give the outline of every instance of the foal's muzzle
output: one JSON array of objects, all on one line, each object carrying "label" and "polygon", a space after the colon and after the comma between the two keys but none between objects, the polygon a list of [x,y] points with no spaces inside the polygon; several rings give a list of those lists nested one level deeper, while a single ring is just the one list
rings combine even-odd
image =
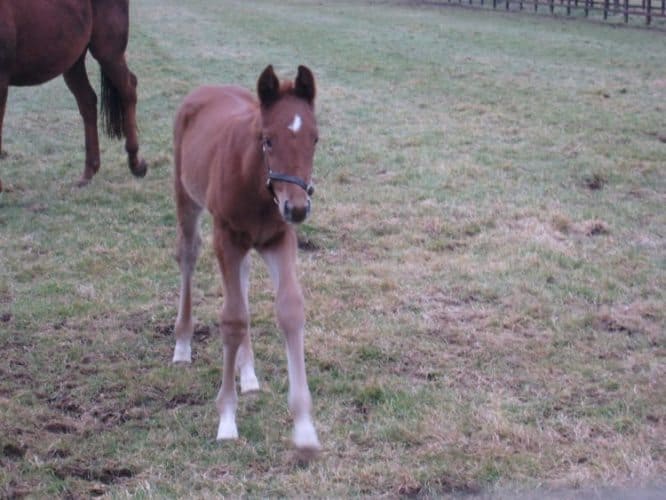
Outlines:
[{"label": "foal's muzzle", "polygon": [[[285,174],[277,173],[269,169],[267,182],[267,186],[280,210],[281,214],[286,221],[292,223],[302,223],[307,217],[311,210],[311,202],[310,197],[314,192],[314,187],[311,183],[307,183],[299,177]],[[294,204],[290,198],[280,200],[273,186],[273,182],[282,182],[296,185],[305,191],[306,195],[304,204]]]},{"label": "foal's muzzle", "polygon": [[297,207],[293,206],[291,202],[288,200],[284,202],[284,206],[280,209],[285,220],[288,222],[297,224],[302,222],[306,219],[309,214],[311,210],[311,202],[308,196],[306,205]]}]

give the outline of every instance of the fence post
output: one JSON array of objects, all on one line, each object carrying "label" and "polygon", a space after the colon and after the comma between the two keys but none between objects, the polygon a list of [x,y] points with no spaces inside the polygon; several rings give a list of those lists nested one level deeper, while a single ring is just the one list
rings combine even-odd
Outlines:
[{"label": "fence post", "polygon": [[647,0],[646,13],[646,24],[649,25],[651,24],[651,12],[652,4],[651,0]]},{"label": "fence post", "polygon": [[554,0],[549,0],[549,5],[551,14],[555,13],[554,12]]},{"label": "fence post", "polygon": [[585,0],[585,4],[584,11],[585,17],[588,17],[589,13],[589,0]]},{"label": "fence post", "polygon": [[571,14],[571,0],[567,0],[567,15],[570,16]]},{"label": "fence post", "polygon": [[628,23],[629,13],[629,2],[628,0],[624,0],[624,22],[627,23]]},{"label": "fence post", "polygon": [[[603,15],[604,20],[606,20],[608,17],[609,4],[609,0],[604,0]],[[627,1],[628,0],[625,0],[625,5]]]}]

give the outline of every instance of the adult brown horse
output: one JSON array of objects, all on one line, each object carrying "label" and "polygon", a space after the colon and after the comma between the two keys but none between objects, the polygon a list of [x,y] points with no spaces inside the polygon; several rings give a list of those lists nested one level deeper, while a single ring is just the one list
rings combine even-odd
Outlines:
[{"label": "adult brown horse", "polygon": [[27,86],[41,84],[62,74],[68,87],[75,97],[84,122],[86,155],[85,164],[79,185],[87,184],[100,167],[96,109],[97,97],[88,79],[85,67],[85,59],[88,49],[100,64],[102,73],[102,99],[101,108],[109,136],[120,138],[125,135],[129,166],[134,176],[143,177],[147,171],[146,163],[138,156],[138,143],[135,113],[137,79],[127,66],[124,56],[128,41],[129,19],[129,0],[0,0],[0,153],[2,149],[2,125],[9,86]]},{"label": "adult brown horse", "polygon": [[248,91],[237,86],[201,87],[187,96],[176,117],[174,131],[175,185],[179,241],[177,257],[181,273],[180,305],[175,326],[176,341],[173,362],[190,362],[193,325],[191,310],[191,280],[200,245],[198,222],[203,209],[207,209],[213,217],[213,240],[223,279],[224,297],[221,320],[224,349],[223,381],[216,402],[220,417],[217,440],[237,438],[235,368],[239,364],[241,393],[257,390],[259,386],[254,370],[254,360],[249,333],[248,287],[251,249],[256,249],[266,262],[276,290],[276,308],[278,323],[286,338],[289,381],[289,405],[294,421],[294,444],[300,451],[311,453],[321,448],[311,417],[311,398],[307,383],[304,359],[304,301],[296,270],[297,238],[293,224],[303,222],[310,212],[311,179],[315,146],[318,139],[314,113],[315,81],[309,68],[300,65],[295,81],[280,82],[269,65],[261,75],[257,84],[259,101]]}]

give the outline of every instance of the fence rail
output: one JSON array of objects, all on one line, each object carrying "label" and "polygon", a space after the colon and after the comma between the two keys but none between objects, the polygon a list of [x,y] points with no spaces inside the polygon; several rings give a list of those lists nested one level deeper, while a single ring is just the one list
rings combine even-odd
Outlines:
[{"label": "fence rail", "polygon": [[545,8],[552,14],[563,12],[570,16],[575,12],[581,13],[587,18],[593,13],[597,13],[607,20],[611,17],[623,16],[624,23],[628,23],[630,18],[637,18],[644,19],[645,24],[650,25],[654,19],[661,18],[666,20],[666,0],[433,0],[424,3],[439,4],[456,4],[473,6],[490,7],[494,9],[502,8],[506,10],[521,10],[532,9],[536,12]]}]

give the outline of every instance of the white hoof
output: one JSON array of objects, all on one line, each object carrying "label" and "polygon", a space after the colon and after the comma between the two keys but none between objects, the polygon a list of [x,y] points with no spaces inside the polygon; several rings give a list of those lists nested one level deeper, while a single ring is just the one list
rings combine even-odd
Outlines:
[{"label": "white hoof", "polygon": [[316,431],[311,420],[308,417],[295,422],[293,441],[296,449],[314,452],[321,450],[321,446],[317,437]]},{"label": "white hoof", "polygon": [[247,370],[247,372],[241,371],[240,380],[240,389],[242,394],[259,391],[260,387],[259,382],[253,370]]},{"label": "white hoof", "polygon": [[177,340],[176,345],[174,350],[173,363],[182,362],[191,363],[191,347],[190,342],[186,341]]},{"label": "white hoof", "polygon": [[238,438],[238,432],[234,417],[232,416],[222,416],[219,424],[217,436],[217,441],[224,440],[233,440]]}]

